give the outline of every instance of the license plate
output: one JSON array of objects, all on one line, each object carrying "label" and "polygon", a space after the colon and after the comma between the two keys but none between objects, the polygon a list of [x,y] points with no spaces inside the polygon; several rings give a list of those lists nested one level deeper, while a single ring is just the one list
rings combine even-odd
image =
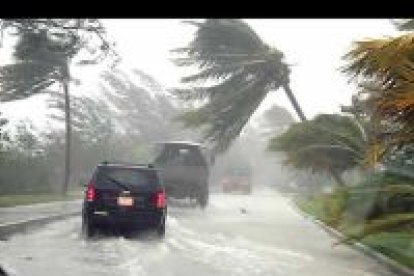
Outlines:
[{"label": "license plate", "polygon": [[134,202],[133,198],[131,197],[118,197],[118,205],[121,206],[133,206]]}]

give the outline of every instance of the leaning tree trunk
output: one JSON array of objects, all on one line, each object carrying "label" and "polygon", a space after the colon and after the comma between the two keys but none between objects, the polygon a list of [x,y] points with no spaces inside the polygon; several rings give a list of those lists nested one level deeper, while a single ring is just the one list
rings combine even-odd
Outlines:
[{"label": "leaning tree trunk", "polygon": [[69,84],[69,67],[70,66],[66,65],[66,70],[65,75],[63,79],[63,88],[65,103],[64,101],[65,119],[65,161],[64,180],[62,190],[62,194],[65,195],[67,194],[69,183],[71,171],[71,124],[70,107]]},{"label": "leaning tree trunk", "polygon": [[[285,83],[283,86],[284,89],[286,94],[295,110],[301,121],[307,121],[307,119],[297,101],[289,85],[289,83]],[[334,169],[332,168],[329,170],[331,175],[338,185],[338,186],[342,187],[346,186],[340,174]]]},{"label": "leaning tree trunk", "polygon": [[297,101],[288,83],[284,83],[283,87],[288,98],[295,110],[301,121],[307,121],[307,119]]}]

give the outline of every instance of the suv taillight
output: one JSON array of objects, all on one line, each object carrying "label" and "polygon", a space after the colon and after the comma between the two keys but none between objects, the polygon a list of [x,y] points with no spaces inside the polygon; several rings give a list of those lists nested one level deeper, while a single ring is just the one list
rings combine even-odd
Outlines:
[{"label": "suv taillight", "polygon": [[93,183],[94,182],[89,182],[87,186],[86,195],[86,200],[89,202],[94,201],[96,197],[96,189]]},{"label": "suv taillight", "polygon": [[166,195],[165,191],[161,190],[162,191],[158,191],[153,195],[152,200],[153,204],[157,207],[155,208],[165,208],[166,206]]}]

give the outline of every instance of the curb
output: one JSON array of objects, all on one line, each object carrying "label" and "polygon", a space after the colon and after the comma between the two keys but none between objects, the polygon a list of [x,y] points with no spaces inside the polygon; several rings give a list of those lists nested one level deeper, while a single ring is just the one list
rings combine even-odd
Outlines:
[{"label": "curb", "polygon": [[[347,245],[353,248],[374,259],[378,262],[388,267],[392,271],[399,275],[410,276],[414,276],[414,270],[400,264],[396,261],[390,258],[383,254],[378,252],[359,242],[354,242]],[[304,217],[311,220],[325,230],[329,234],[334,237],[338,239],[342,239],[345,237],[342,233],[335,229],[325,224],[325,223],[309,214],[306,213],[298,207],[292,199],[291,203],[298,212]]]},{"label": "curb", "polygon": [[0,224],[0,239],[5,239],[11,235],[17,233],[25,232],[35,227],[38,227],[50,222],[63,219],[80,214],[80,210],[75,212],[71,212],[69,213],[50,216],[41,217],[32,219],[19,221],[10,223]]},{"label": "curb", "polygon": [[[379,262],[386,265],[390,270],[400,275],[413,276],[414,274],[414,270],[400,264],[396,261],[379,252],[374,250],[363,244],[359,242],[353,242],[348,245],[358,250],[369,256]],[[333,228],[327,225],[323,222],[311,216],[310,218],[332,236],[336,238],[341,239],[345,238],[345,235]]]}]

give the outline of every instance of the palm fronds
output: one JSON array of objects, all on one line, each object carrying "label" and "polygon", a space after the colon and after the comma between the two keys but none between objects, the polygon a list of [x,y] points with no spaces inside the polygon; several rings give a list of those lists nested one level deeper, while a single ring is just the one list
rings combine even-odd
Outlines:
[{"label": "palm fronds", "polygon": [[332,169],[342,172],[355,166],[359,165],[364,156],[368,143],[363,132],[357,122],[350,117],[338,115],[323,114],[310,121],[297,123],[291,126],[286,132],[279,136],[272,138],[269,144],[268,149],[272,151],[283,151],[287,156],[287,163],[297,168],[304,169],[309,169],[320,172],[328,172]]},{"label": "palm fronds", "polygon": [[349,61],[344,70],[354,78],[359,77],[376,81],[377,85],[377,89],[368,91],[368,101],[372,105],[374,116],[380,119],[390,121],[398,126],[397,130],[389,134],[385,142],[389,146],[409,144],[414,143],[414,110],[414,34],[410,33],[394,38],[375,39],[364,41],[356,42],[353,49],[346,54],[344,58]]},{"label": "palm fronds", "polygon": [[20,63],[6,65],[0,68],[0,101],[11,101],[25,98],[38,93],[44,92],[45,89],[54,83],[61,77],[59,68],[41,63],[37,62],[22,62]]},{"label": "palm fronds", "polygon": [[57,44],[46,36],[46,32],[34,33],[27,32],[22,34],[18,41],[13,53],[17,60],[16,63],[7,65],[0,67],[0,101],[10,101],[25,98],[31,95],[37,94],[42,92],[54,83],[62,79],[64,66],[64,54],[52,50]]},{"label": "palm fronds", "polygon": [[199,86],[177,89],[175,93],[186,100],[197,100],[202,99],[207,102],[202,107],[181,116],[180,119],[188,126],[205,126],[205,139],[214,145],[216,152],[225,151],[233,140],[238,136],[251,116],[271,89],[276,89],[288,82],[289,69],[283,60],[283,53],[266,45],[254,31],[243,21],[236,19],[209,19],[202,23],[196,22],[190,22],[198,27],[194,40],[186,47],[173,50],[174,53],[186,55],[173,60],[179,66],[194,66],[198,68],[199,72],[181,79],[183,83],[199,83],[213,82],[212,85]]}]

